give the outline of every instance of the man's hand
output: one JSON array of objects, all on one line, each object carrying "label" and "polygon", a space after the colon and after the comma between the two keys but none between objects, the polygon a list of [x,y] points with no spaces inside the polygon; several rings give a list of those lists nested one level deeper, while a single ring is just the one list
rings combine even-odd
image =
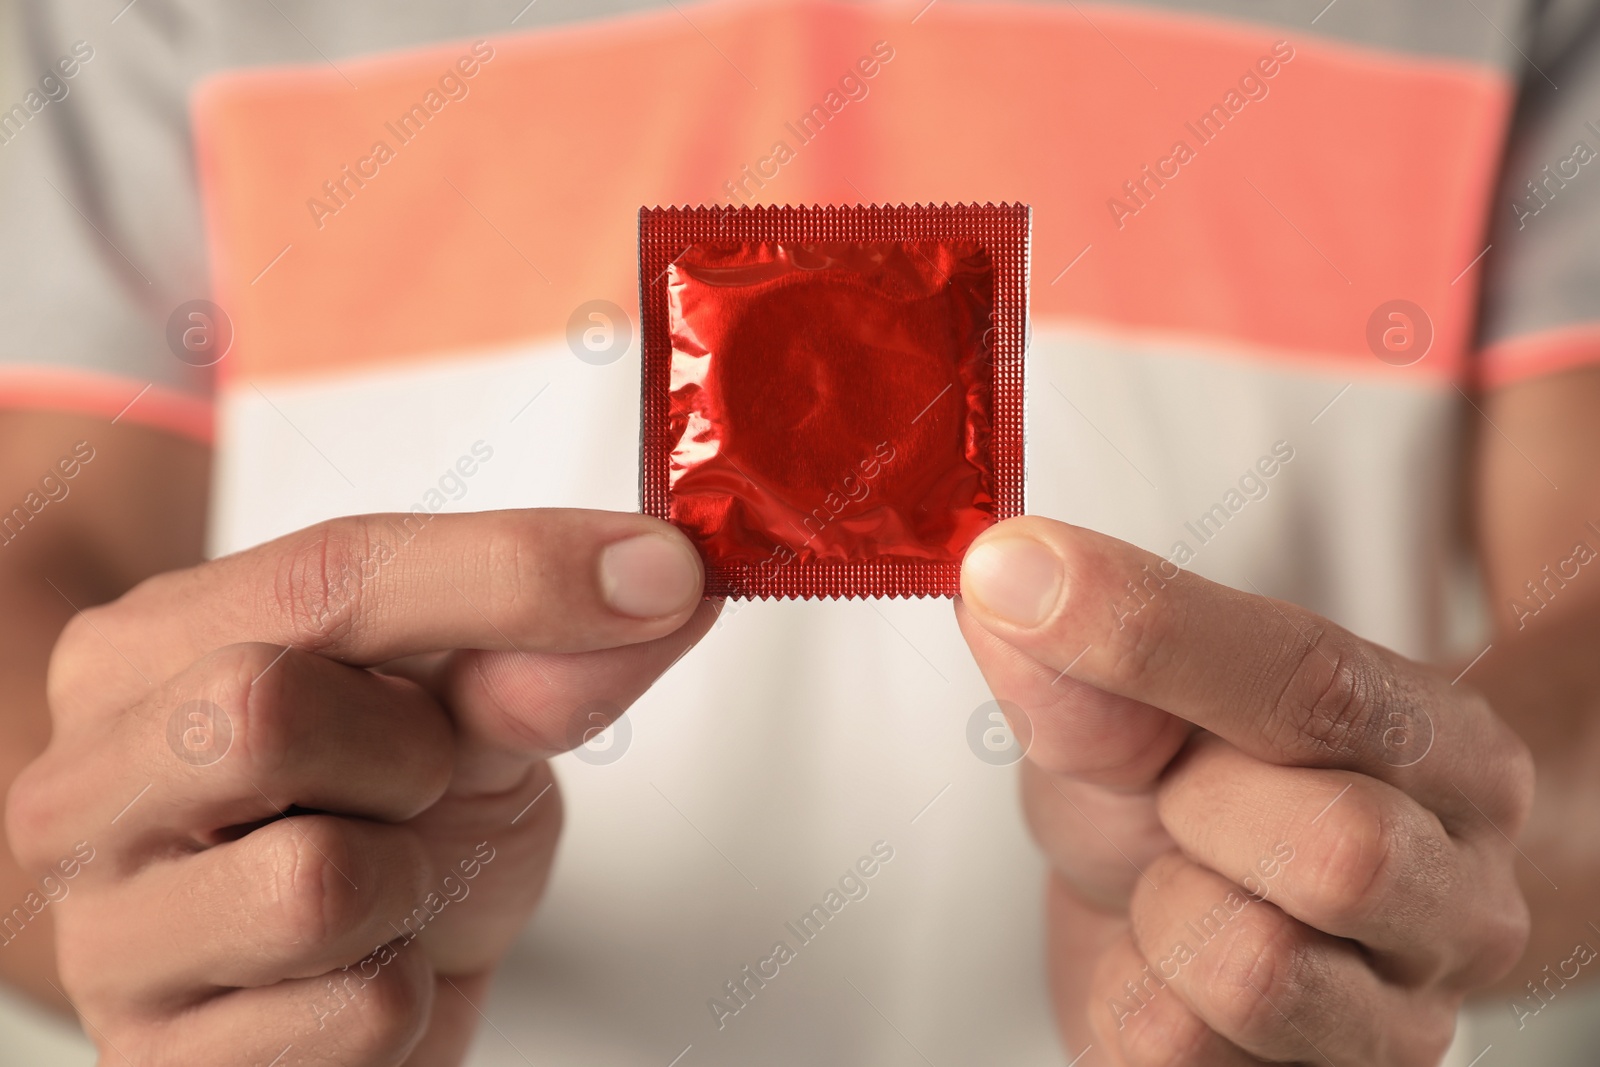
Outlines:
[{"label": "man's hand", "polygon": [[526,511],[438,517],[382,516],[334,521],[225,559],[148,580],[114,603],[78,614],[57,643],[49,679],[53,740],[11,789],[7,828],[21,862],[62,891],[54,900],[62,981],[107,1061],[147,1064],[444,1064],[458,1062],[479,1020],[473,1003],[544,889],[561,813],[546,758],[576,745],[628,705],[707,629],[715,609],[700,602],[702,571],[693,547],[670,526],[642,516],[578,511]]},{"label": "man's hand", "polygon": [[986,532],[966,557],[958,619],[987,679],[1028,751],[1022,786],[1028,820],[1055,871],[1050,894],[1051,963],[1058,1016],[1073,1056],[1092,1046],[1081,1064],[1223,1065],[1291,1061],[1387,1067],[1434,1067],[1450,1042],[1463,995],[1495,981],[1519,959],[1530,920],[1515,878],[1514,840],[1532,804],[1532,763],[1525,747],[1474,692],[1441,673],[1375,646],[1299,608],[1204,581],[1124,542],[1031,516]]}]

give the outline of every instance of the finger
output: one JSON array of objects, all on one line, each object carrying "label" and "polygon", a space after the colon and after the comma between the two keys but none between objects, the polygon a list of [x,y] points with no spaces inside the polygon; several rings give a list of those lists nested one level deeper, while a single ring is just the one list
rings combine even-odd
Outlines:
[{"label": "finger", "polygon": [[447,974],[491,967],[536,904],[544,887],[561,822],[560,800],[547,764],[528,761],[577,747],[608,726],[662,673],[689,651],[715,620],[719,604],[705,603],[685,627],[644,644],[583,653],[538,654],[468,651],[454,653],[423,676],[452,711],[457,730],[457,768],[446,796],[411,824],[431,842],[438,869],[452,871],[465,862],[476,872],[478,845],[495,859],[474,879],[452,873],[454,893],[470,893],[478,903],[469,908],[450,907],[428,923],[423,939],[434,962]]},{"label": "finger", "polygon": [[1387,977],[1415,984],[1437,981],[1469,982],[1497,976],[1513,964],[1522,951],[1528,921],[1508,865],[1480,863],[1474,852],[1451,839],[1435,816],[1390,785],[1350,772],[1282,768],[1261,762],[1216,739],[1199,739],[1169,770],[1159,793],[1160,819],[1186,855],[1309,926],[1339,937],[1357,940],[1375,952]]},{"label": "finger", "polygon": [[[1060,1033],[1066,1045],[1068,1059],[1083,1054],[1086,1048],[1097,1044],[1098,1039],[1091,1023],[1090,1014],[1102,1009],[1105,1003],[1096,997],[1093,984],[1095,964],[1111,945],[1128,937],[1127,911],[1109,912],[1085,903],[1079,894],[1061,878],[1048,878],[1046,900],[1047,938],[1046,946],[1050,992]],[[1097,1062],[1111,1062],[1106,1055],[1096,1059],[1099,1050],[1083,1057],[1081,1067],[1092,1067]]]},{"label": "finger", "polygon": [[1048,770],[1112,788],[1135,789],[1149,787],[1192,730],[1191,724],[1142,702],[1102,690],[1070,676],[1064,669],[1052,668],[988,630],[975,619],[970,609],[958,598],[955,608],[959,625],[981,671],[1009,720],[1013,733],[1024,741],[1028,760]]},{"label": "finger", "polygon": [[[149,1029],[143,1058],[129,1048],[128,1056],[137,1063],[228,1064],[294,1064],[309,1067],[400,1067],[417,1047],[430,1023],[434,1003],[442,993],[424,954],[386,943],[354,966],[315,977],[223,994]],[[106,1063],[122,1062],[120,1055],[108,1054]]]},{"label": "finger", "polygon": [[1253,899],[1239,886],[1173,852],[1153,863],[1150,875],[1159,889],[1137,886],[1131,909],[1133,938],[1150,969],[1136,984],[1178,995],[1210,1028],[1249,1053],[1270,1061],[1306,1061],[1384,1065],[1439,1062],[1452,1040],[1457,1002],[1436,995],[1414,996],[1402,988],[1384,984],[1367,965],[1357,945],[1305,927],[1268,902]]},{"label": "finger", "polygon": [[607,727],[661,675],[687,653],[717,619],[718,603],[705,603],[681,629],[645,643],[583,653],[546,654],[463,652],[450,654],[425,680],[451,708],[458,732],[458,767],[444,798],[412,823],[431,843],[443,870],[461,862],[462,841],[481,841],[497,859],[469,889],[483,903],[469,909],[449,909],[428,927],[424,939],[435,962],[451,973],[490,966],[541,896],[562,818],[561,798],[546,765],[529,761],[576,747]]},{"label": "finger", "polygon": [[76,840],[100,841],[132,860],[219,841],[224,830],[271,818],[297,807],[399,822],[425,809],[445,791],[453,763],[449,720],[431,697],[412,682],[347,667],[318,656],[264,645],[234,645],[209,654],[95,736],[55,741],[41,762],[26,773],[12,800],[21,807],[12,816],[31,828],[19,837],[46,859]]},{"label": "finger", "polygon": [[1148,963],[1130,938],[1123,937],[1105,952],[1094,970],[1090,1017],[1097,1044],[1114,1052],[1114,1063],[1134,1067],[1250,1067],[1261,1062],[1222,1037],[1189,1008],[1181,997],[1146,980]]},{"label": "finger", "polygon": [[489,797],[457,798],[449,795],[406,826],[417,834],[430,854],[435,877],[428,893],[400,924],[408,938],[414,938],[441,974],[456,975],[492,971],[527,924],[546,887],[563,820],[561,793],[548,762],[534,763],[518,786]]},{"label": "finger", "polygon": [[618,646],[668,634],[688,619],[699,601],[704,569],[691,543],[670,524],[637,514],[549,509],[450,515],[376,515],[332,520],[223,559],[148,580],[116,603],[81,614],[67,629],[56,654],[57,695],[67,702],[105,707],[103,688],[85,695],[71,685],[97,669],[129,693],[137,693],[220,645],[257,640],[302,649],[364,666],[423,652],[464,647],[529,651],[571,651]]},{"label": "finger", "polygon": [[607,727],[661,674],[687,653],[715,621],[719,603],[703,603],[687,624],[671,634],[641,644],[582,653],[528,654],[469,650],[452,654],[418,675],[451,709],[457,732],[457,768],[445,797],[410,824],[430,845],[437,869],[448,872],[444,896],[473,895],[473,907],[446,907],[435,917],[419,916],[425,947],[442,973],[464,973],[493,966],[541,897],[562,819],[560,797],[547,763],[529,761],[576,747]]},{"label": "finger", "polygon": [[[1493,818],[1510,817],[1521,803],[1530,763],[1507,755],[1521,746],[1481,698],[1453,688],[1435,672],[1375,646],[1294,605],[1240,592],[1202,579],[1125,542],[1039,517],[1021,517],[998,525],[979,538],[964,560],[962,598],[978,623],[1036,660],[1109,693],[1153,705],[1216,733],[1251,754],[1274,763],[1358,770],[1390,782],[1454,819],[1476,821],[1473,804]],[[1475,789],[1470,800],[1452,782],[1470,774]],[[1393,738],[1404,735],[1417,739],[1403,752],[1394,751]]]},{"label": "finger", "polygon": [[258,987],[293,978],[308,978],[358,962],[381,943],[397,938],[397,928],[424,897],[434,880],[424,843],[409,828],[323,816],[300,816],[273,822],[235,841],[192,855],[152,865],[121,884],[114,898],[86,899],[64,914],[61,938],[93,949],[63,956],[90,963],[82,972],[68,975],[75,992],[94,998],[134,991],[140,1004],[152,1010],[175,1007],[230,987]]},{"label": "finger", "polygon": [[457,729],[458,763],[451,785],[452,796],[496,793],[521,779],[530,760],[547,758],[585,743],[607,728],[663,674],[692,649],[716,621],[721,602],[703,602],[686,624],[669,634],[637,644],[585,652],[555,654],[470,650],[453,653],[421,679],[449,707]]},{"label": "finger", "polygon": [[419,1065],[462,1064],[487,1016],[481,1004],[486,1006],[492,975],[488,973],[453,975],[436,966],[437,988],[427,1033],[412,1050],[406,1063]]},{"label": "finger", "polygon": [[1055,871],[1082,900],[1105,910],[1125,910],[1134,883],[1145,876],[1143,871],[1156,856],[1173,848],[1173,840],[1161,823],[1153,794],[1115,792],[1043,770],[1026,762],[1021,773],[1023,808],[1031,832]]}]

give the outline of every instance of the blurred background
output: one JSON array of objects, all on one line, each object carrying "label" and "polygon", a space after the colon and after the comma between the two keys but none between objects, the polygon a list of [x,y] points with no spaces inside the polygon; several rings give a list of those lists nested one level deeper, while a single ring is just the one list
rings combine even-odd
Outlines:
[{"label": "blurred background", "polygon": [[[0,1067],[56,1067],[91,1067],[95,1062],[94,1052],[82,1038],[77,1027],[67,1020],[51,1018],[15,997],[8,989],[0,984]],[[17,61],[16,11],[13,0],[0,0],[0,100],[17,99],[28,77],[18,74],[22,67]],[[0,152],[0,195],[7,195],[10,188],[9,153]]]}]

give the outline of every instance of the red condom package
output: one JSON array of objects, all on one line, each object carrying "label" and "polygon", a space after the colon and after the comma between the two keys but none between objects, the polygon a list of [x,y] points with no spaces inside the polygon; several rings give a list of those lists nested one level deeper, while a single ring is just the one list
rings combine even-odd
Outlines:
[{"label": "red condom package", "polygon": [[641,494],[644,513],[674,522],[696,543],[706,563],[708,597],[950,596],[958,593],[961,556],[984,528],[1024,511],[1024,362],[1031,211],[1026,205],[645,208],[640,215],[643,372]]}]

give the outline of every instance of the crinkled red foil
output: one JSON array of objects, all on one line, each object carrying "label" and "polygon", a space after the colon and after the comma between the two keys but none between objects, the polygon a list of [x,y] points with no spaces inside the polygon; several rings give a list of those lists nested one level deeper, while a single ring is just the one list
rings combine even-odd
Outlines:
[{"label": "crinkled red foil", "polygon": [[759,597],[948,596],[958,593],[960,560],[969,544],[990,524],[1023,512],[1024,446],[1023,383],[1030,209],[1023,205],[646,208],[640,214],[643,371],[641,494],[644,512],[677,523],[699,547],[707,567],[707,596]]}]

